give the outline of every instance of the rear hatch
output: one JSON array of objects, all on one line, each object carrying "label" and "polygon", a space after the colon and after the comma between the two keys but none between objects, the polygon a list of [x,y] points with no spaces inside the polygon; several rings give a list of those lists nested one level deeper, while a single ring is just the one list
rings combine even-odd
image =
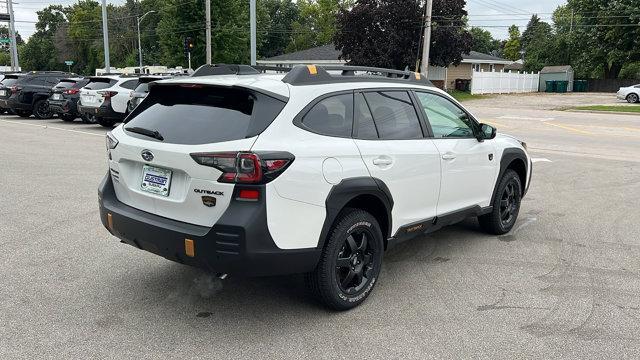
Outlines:
[{"label": "rear hatch", "polygon": [[57,84],[52,88],[51,95],[49,101],[62,101],[71,96],[79,94],[78,82],[82,79],[63,79]]},{"label": "rear hatch", "polygon": [[22,75],[15,74],[7,74],[0,84],[0,98],[4,99],[8,99],[11,96],[12,92],[12,87],[17,83],[19,79]]},{"label": "rear hatch", "polygon": [[115,85],[117,82],[117,80],[105,77],[92,77],[87,84],[81,89],[80,94],[80,101],[81,105],[89,107],[100,107],[104,103],[105,99],[110,97],[108,89]]},{"label": "rear hatch", "polygon": [[249,151],[258,136],[277,116],[286,103],[249,89],[193,85],[165,84],[153,85],[147,99],[131,113],[126,123],[114,130],[112,135],[119,142],[111,152],[110,169],[117,198],[129,206],[170,219],[207,227],[213,226],[223,214],[232,199],[234,184],[217,181],[224,172],[215,167],[202,165],[193,160],[192,154]]}]

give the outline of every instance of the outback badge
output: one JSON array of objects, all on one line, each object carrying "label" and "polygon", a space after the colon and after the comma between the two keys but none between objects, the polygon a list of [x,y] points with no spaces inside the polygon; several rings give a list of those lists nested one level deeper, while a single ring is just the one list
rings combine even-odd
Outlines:
[{"label": "outback badge", "polygon": [[207,196],[202,196],[202,201],[205,206],[210,207],[214,207],[216,204],[216,199],[215,197]]}]

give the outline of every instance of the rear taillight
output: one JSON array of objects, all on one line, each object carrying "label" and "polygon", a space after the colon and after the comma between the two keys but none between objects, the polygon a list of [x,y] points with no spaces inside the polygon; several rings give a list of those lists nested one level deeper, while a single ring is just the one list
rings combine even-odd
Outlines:
[{"label": "rear taillight", "polygon": [[64,91],[64,94],[71,95],[73,95],[79,93],[79,89],[68,89]]},{"label": "rear taillight", "polygon": [[118,94],[118,92],[116,91],[97,91],[97,93],[103,96],[105,100],[109,100],[112,97]]},{"label": "rear taillight", "polygon": [[22,90],[22,88],[14,85],[14,86],[11,87],[11,91],[12,93],[16,93]]},{"label": "rear taillight", "polygon": [[223,172],[217,181],[227,183],[256,184],[262,184],[270,182],[277,177],[293,162],[294,158],[292,154],[284,152],[263,152],[259,153],[247,152],[229,152],[225,153],[195,153],[190,155],[198,164],[215,168]]}]

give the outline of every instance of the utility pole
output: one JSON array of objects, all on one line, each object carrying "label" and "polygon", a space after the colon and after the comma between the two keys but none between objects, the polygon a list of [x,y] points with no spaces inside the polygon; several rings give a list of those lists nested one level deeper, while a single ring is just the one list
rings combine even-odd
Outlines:
[{"label": "utility pole", "polygon": [[428,77],[429,60],[430,52],[431,27],[432,23],[432,14],[433,0],[426,0],[426,4],[425,23],[423,44],[422,59],[422,73],[426,77]]},{"label": "utility pole", "polygon": [[137,17],[137,23],[138,41],[139,61],[139,70],[141,75],[143,72],[143,65],[142,48],[141,43],[140,24],[141,22],[144,18],[145,17],[151,13],[155,13],[157,11],[151,10],[146,13],[140,17]]},{"label": "utility pole", "polygon": [[212,53],[211,24],[211,7],[210,0],[205,0],[206,25],[206,64],[212,64]]},{"label": "utility pole", "polygon": [[13,71],[19,71],[20,69],[18,54],[17,48],[17,44],[15,32],[15,16],[13,11],[12,0],[8,0],[7,5],[10,18],[9,25],[10,36],[11,46],[11,65]]},{"label": "utility pole", "polygon": [[108,34],[107,17],[107,7],[106,0],[102,0],[102,16],[103,38],[104,46],[105,68],[105,72],[110,73],[110,67],[109,44]]},{"label": "utility pole", "polygon": [[256,42],[257,44],[256,35],[256,0],[250,0],[250,26],[251,48],[251,64],[252,66],[256,65],[257,57]]}]

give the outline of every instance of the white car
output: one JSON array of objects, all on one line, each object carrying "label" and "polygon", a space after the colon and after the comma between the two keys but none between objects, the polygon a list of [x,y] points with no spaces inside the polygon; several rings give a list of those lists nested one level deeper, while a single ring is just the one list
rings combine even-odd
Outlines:
[{"label": "white car", "polygon": [[78,109],[79,113],[87,118],[93,119],[101,125],[107,127],[113,127],[115,123],[122,121],[126,115],[127,107],[131,92],[135,89],[138,83],[138,78],[124,75],[105,75],[103,76],[95,76],[89,78],[89,83],[80,90],[80,98],[78,104]]},{"label": "white car", "polygon": [[518,216],[521,200],[530,185],[532,164],[525,144],[510,136],[498,135],[493,127],[479,123],[458,101],[430,84],[420,74],[370,68],[298,66],[283,74],[261,74],[252,68],[229,66],[229,72],[237,75],[200,76],[160,81],[151,85],[149,95],[122,124],[107,134],[108,172],[99,187],[100,218],[105,227],[123,242],[183,264],[201,267],[219,274],[254,276],[304,273],[312,291],[331,309],[346,310],[363,302],[379,280],[384,251],[400,242],[471,217],[478,217],[481,227],[494,235],[510,232]]},{"label": "white car", "polygon": [[640,84],[636,85],[635,85],[627,87],[621,87],[617,93],[617,98],[621,100],[625,100],[630,103],[636,103],[640,102]]}]

